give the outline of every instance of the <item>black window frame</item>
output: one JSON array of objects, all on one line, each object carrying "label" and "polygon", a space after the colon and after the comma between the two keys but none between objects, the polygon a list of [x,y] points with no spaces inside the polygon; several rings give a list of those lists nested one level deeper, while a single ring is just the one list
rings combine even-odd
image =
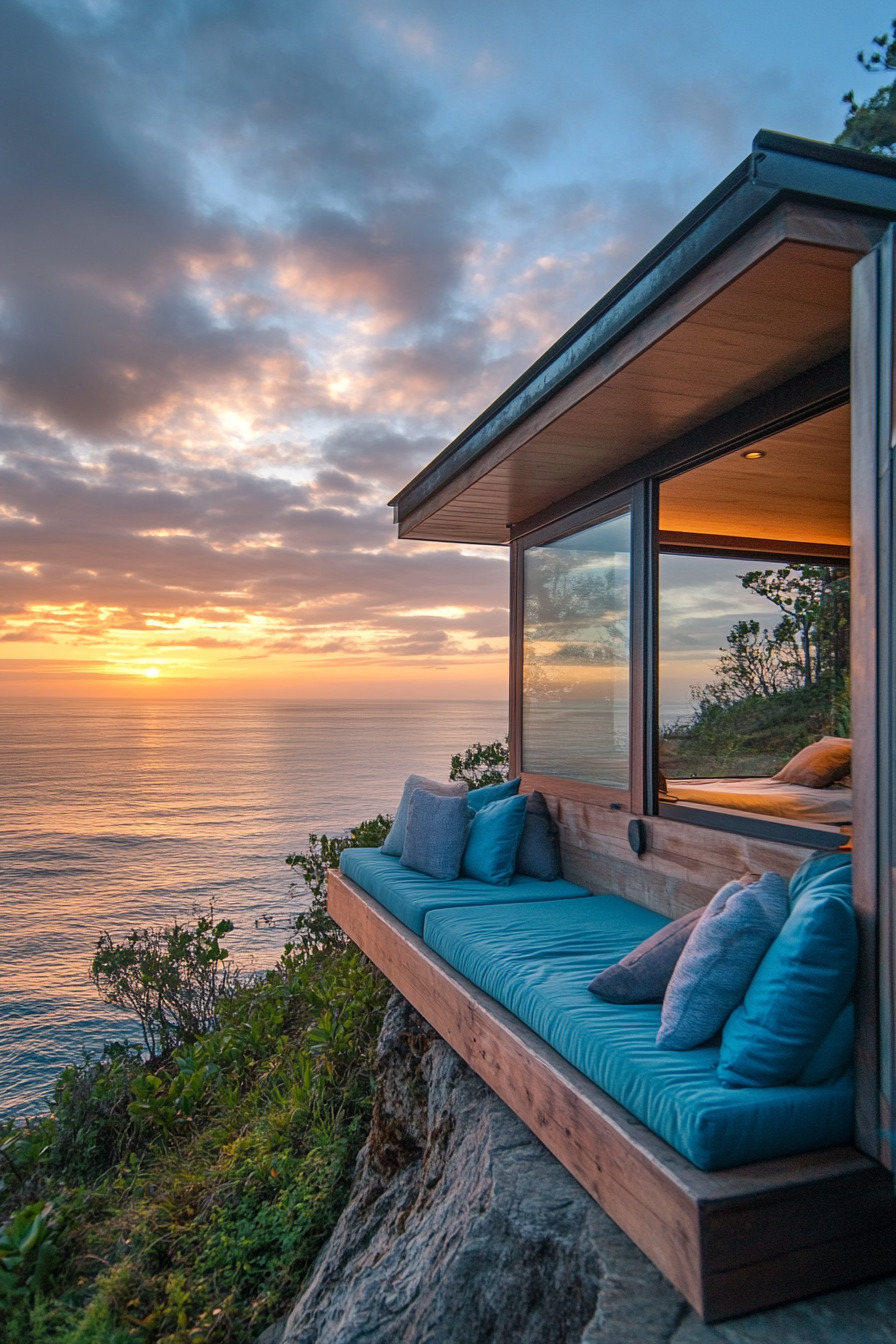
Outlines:
[{"label": "black window frame", "polygon": [[[630,509],[632,528],[630,588],[631,606],[629,729],[630,775],[628,791],[561,777],[529,775],[536,788],[550,780],[558,794],[644,816],[781,843],[821,849],[838,849],[849,839],[839,828],[795,822],[726,809],[662,802],[659,797],[659,558],[663,547],[659,527],[659,503],[661,483],[703,464],[692,459],[624,486],[514,539],[511,543],[510,588],[511,632],[510,663],[510,759],[512,774],[522,773],[522,678],[524,622],[524,552],[573,535]],[[702,457],[703,462],[724,456],[734,450],[729,443]],[[813,405],[798,421],[809,421],[831,407]],[[765,428],[749,440],[758,444],[777,430]],[[843,557],[829,557],[843,564]]]}]

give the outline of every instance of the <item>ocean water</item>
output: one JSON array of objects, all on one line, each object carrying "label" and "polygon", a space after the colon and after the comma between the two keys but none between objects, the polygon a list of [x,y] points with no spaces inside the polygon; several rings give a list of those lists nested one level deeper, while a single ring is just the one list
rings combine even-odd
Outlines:
[{"label": "ocean water", "polygon": [[261,968],[274,964],[297,907],[284,857],[305,844],[309,831],[337,833],[380,811],[394,811],[405,777],[413,771],[447,779],[451,755],[475,741],[490,742],[507,734],[507,704],[500,701],[158,701],[21,699],[0,701],[0,1115],[40,1113],[53,1079],[64,1065],[109,1039],[140,1038],[135,1020],[101,1002],[86,975],[96,940],[103,929],[120,938],[135,927],[186,917],[210,902],[236,925],[226,942],[236,962]]}]

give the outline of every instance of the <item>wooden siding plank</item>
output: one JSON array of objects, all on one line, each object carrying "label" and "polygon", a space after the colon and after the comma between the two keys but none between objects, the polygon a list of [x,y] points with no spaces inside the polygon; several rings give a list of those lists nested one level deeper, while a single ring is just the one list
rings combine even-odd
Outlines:
[{"label": "wooden siding plank", "polygon": [[814,850],[805,847],[705,828],[663,817],[644,816],[648,849],[637,857],[629,845],[627,829],[631,814],[611,807],[613,790],[523,773],[521,791],[539,790],[545,797],[549,808],[559,826],[563,869],[568,878],[596,892],[621,895],[673,919],[707,903],[723,884],[747,872],[776,871],[788,879]]}]

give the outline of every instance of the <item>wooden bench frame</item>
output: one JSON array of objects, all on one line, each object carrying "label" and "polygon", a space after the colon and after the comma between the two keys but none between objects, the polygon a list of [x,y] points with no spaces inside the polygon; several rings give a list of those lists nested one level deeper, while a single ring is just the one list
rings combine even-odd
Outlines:
[{"label": "wooden bench frame", "polygon": [[684,1296],[705,1321],[712,1322],[896,1271],[896,1201],[891,1174],[853,1147],[842,1147],[711,1173],[700,1171],[587,1079],[514,1016],[456,971],[347,876],[335,871],[328,878],[328,908],[331,916],[430,1024],[519,1117]]}]

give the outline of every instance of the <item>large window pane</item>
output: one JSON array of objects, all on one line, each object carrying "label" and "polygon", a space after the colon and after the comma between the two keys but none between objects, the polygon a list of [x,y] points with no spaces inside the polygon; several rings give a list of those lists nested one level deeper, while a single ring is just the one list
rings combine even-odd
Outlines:
[{"label": "large window pane", "polygon": [[[771,777],[804,746],[823,736],[850,737],[849,670],[850,599],[848,570],[843,566],[665,554],[660,557],[660,767],[669,780]],[[670,782],[670,791],[684,795],[681,787]]]},{"label": "large window pane", "polygon": [[522,753],[524,770],[620,788],[629,787],[630,581],[631,519],[628,511],[566,539],[526,550],[524,562],[525,615],[524,620]]}]

